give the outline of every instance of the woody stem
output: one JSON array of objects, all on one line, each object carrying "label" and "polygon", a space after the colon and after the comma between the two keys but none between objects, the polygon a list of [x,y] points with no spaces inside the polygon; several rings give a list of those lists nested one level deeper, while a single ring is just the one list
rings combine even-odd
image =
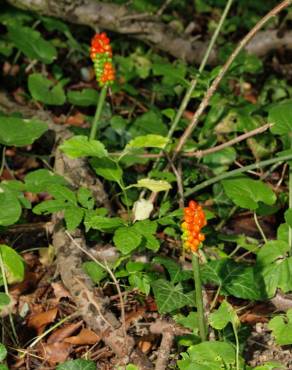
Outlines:
[{"label": "woody stem", "polygon": [[100,118],[104,104],[107,92],[107,87],[108,86],[104,85],[101,90],[99,97],[95,114],[91,128],[90,134],[89,137],[90,140],[94,140],[96,137],[97,130],[100,122]]}]

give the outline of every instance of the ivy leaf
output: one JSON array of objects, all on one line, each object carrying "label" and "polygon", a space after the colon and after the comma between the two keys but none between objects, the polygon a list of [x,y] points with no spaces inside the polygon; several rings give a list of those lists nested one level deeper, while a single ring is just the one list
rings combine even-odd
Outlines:
[{"label": "ivy leaf", "polygon": [[33,119],[24,119],[13,117],[1,117],[0,122],[0,143],[4,145],[11,146],[16,146],[20,147],[23,146],[30,145],[44,133],[48,130],[47,124],[41,121]]},{"label": "ivy leaf", "polygon": [[164,279],[159,279],[152,282],[151,285],[153,289],[154,294],[156,303],[157,303],[158,309],[161,314],[165,313],[169,313],[173,311],[183,307],[187,305],[194,306],[195,301],[195,297],[194,292],[184,293],[182,285],[179,283],[176,285]]},{"label": "ivy leaf", "polygon": [[138,180],[137,184],[132,185],[132,186],[139,187],[144,187],[154,192],[166,191],[170,189],[171,189],[171,185],[166,181],[160,180],[156,180],[148,178],[146,178]]},{"label": "ivy leaf", "polygon": [[73,105],[86,107],[89,106],[94,106],[97,104],[98,98],[98,93],[95,89],[87,88],[80,91],[69,91],[67,95],[68,101],[69,103]]},{"label": "ivy leaf", "polygon": [[288,243],[284,241],[278,240],[271,240],[273,241],[269,241],[262,246],[257,254],[257,265],[262,266],[266,266],[270,264],[278,258],[281,257],[285,256],[285,255],[290,249],[290,247]]},{"label": "ivy leaf", "polygon": [[50,64],[55,60],[57,56],[57,52],[55,47],[49,42],[44,39],[38,31],[34,30],[30,27],[24,27],[18,24],[16,25],[8,25],[8,35],[9,39],[13,42],[18,49],[25,54],[28,58],[32,60],[36,59],[46,64]]},{"label": "ivy leaf", "polygon": [[115,245],[120,252],[124,254],[128,254],[137,248],[140,244],[142,239],[142,235],[136,232],[135,228],[132,226],[128,227],[121,227],[116,230],[114,236],[113,240]]},{"label": "ivy leaf", "polygon": [[240,207],[249,209],[254,210],[258,208],[258,202],[262,202],[266,204],[271,205],[276,201],[276,197],[273,191],[264,183],[262,181],[250,179],[246,177],[235,177],[237,178],[223,180],[222,183],[224,190],[226,194],[236,205]]},{"label": "ivy leaf", "polygon": [[157,148],[164,148],[168,142],[169,140],[168,138],[160,135],[148,134],[150,135],[139,136],[130,141],[126,146],[126,149],[137,148],[144,148],[150,147]]},{"label": "ivy leaf", "polygon": [[33,98],[34,99],[48,105],[63,105],[66,100],[65,94],[61,83],[54,84],[54,82],[46,78],[39,73],[34,73],[28,76],[28,88]]},{"label": "ivy leaf", "polygon": [[64,362],[66,363],[60,364],[56,367],[56,370],[96,370],[96,364],[92,361],[90,360],[79,359],[75,360],[72,360]]},{"label": "ivy leaf", "polygon": [[97,157],[99,158],[106,157],[108,154],[104,146],[100,141],[96,140],[91,140],[86,136],[81,135],[77,135],[65,141],[59,148],[67,155],[72,158],[84,157],[88,156],[93,157]]},{"label": "ivy leaf", "polygon": [[16,251],[12,248],[6,245],[2,244],[0,246],[0,251],[5,270],[6,278],[8,283],[11,284],[19,282],[22,282],[24,278],[24,264],[22,259]]}]

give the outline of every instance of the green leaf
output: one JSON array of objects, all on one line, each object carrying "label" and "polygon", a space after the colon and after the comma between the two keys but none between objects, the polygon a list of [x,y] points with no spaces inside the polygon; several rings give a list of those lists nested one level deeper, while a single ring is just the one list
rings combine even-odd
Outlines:
[{"label": "green leaf", "polygon": [[221,330],[224,329],[229,322],[236,326],[236,327],[240,325],[240,322],[236,313],[232,306],[225,300],[221,303],[221,304],[218,310],[217,310],[213,312],[209,315],[209,322],[211,326],[217,330]]},{"label": "green leaf", "polygon": [[291,108],[292,104],[292,100],[290,100],[274,105],[269,111],[269,115],[268,119],[270,123],[274,123],[274,126],[272,126],[271,131],[272,133],[280,135],[291,135],[292,129],[292,112]]},{"label": "green leaf", "polygon": [[72,158],[84,157],[86,156],[102,158],[107,156],[108,154],[104,146],[100,141],[96,140],[89,140],[87,136],[79,135],[80,136],[75,136],[65,141],[59,148],[67,155]]},{"label": "green leaf", "polygon": [[76,206],[77,207],[70,207],[66,208],[64,213],[64,217],[66,224],[67,229],[70,231],[74,230],[79,226],[82,221],[84,215],[84,211],[83,209]]},{"label": "green leaf", "polygon": [[287,319],[285,316],[279,315],[275,317],[269,322],[268,327],[272,331],[274,336],[275,336],[276,342],[277,344],[282,345],[288,345],[292,344],[292,309],[287,310]]},{"label": "green leaf", "polygon": [[160,180],[154,180],[149,178],[146,178],[138,180],[137,184],[132,185],[132,186],[139,187],[144,187],[154,192],[166,191],[170,189],[171,189],[171,185],[166,181]]},{"label": "green leaf", "polygon": [[137,233],[137,232],[133,226],[129,226],[131,227],[121,227],[116,230],[113,239],[114,243],[118,250],[124,254],[128,254],[138,247],[140,245],[142,238],[141,234]]},{"label": "green leaf", "polygon": [[82,265],[83,270],[86,272],[94,283],[97,284],[107,276],[107,271],[98,264],[96,262],[90,261],[86,261],[88,262],[84,262]]},{"label": "green leaf", "polygon": [[169,140],[168,138],[160,135],[148,134],[150,135],[140,136],[136,137],[127,144],[126,149],[137,148],[145,148],[149,147],[158,148],[164,148],[168,142]]},{"label": "green leaf", "polygon": [[0,117],[0,143],[4,145],[11,146],[23,146],[30,145],[44,133],[48,130],[47,124],[41,121],[33,119],[24,119],[13,117]]},{"label": "green leaf", "polygon": [[229,259],[220,259],[222,260],[211,261],[201,267],[201,278],[204,283],[209,283],[221,286],[223,291],[226,294],[232,295],[238,298],[257,300],[261,299],[264,294],[262,282],[256,271],[251,267],[246,267],[245,265],[237,263]]},{"label": "green leaf", "polygon": [[235,351],[234,347],[230,344],[225,342],[214,342],[203,342],[196,345],[190,347],[187,353],[182,353],[183,360],[179,360],[177,363],[180,370],[221,370],[225,368],[233,368],[235,365]]},{"label": "green leaf", "polygon": [[199,325],[198,320],[198,313],[196,312],[191,312],[187,315],[189,316],[184,316],[181,314],[175,315],[174,318],[175,321],[186,328],[190,329],[196,332],[198,332]]},{"label": "green leaf", "polygon": [[36,205],[33,209],[33,211],[34,213],[39,215],[43,213],[44,214],[49,214],[57,212],[62,211],[66,208],[66,205],[63,200],[46,200],[48,201],[43,201],[43,202]]},{"label": "green leaf", "polygon": [[285,256],[285,255],[290,249],[289,244],[286,242],[278,240],[271,240],[273,241],[269,241],[262,246],[257,254],[257,265],[264,266],[268,265],[277,259],[277,258]]},{"label": "green leaf", "polygon": [[129,132],[133,135],[131,136],[133,137],[150,134],[152,135],[156,135],[167,136],[168,130],[166,126],[163,122],[160,115],[153,111],[148,111],[136,119]]},{"label": "green leaf", "polygon": [[95,215],[87,214],[84,222],[85,228],[86,226],[86,231],[90,230],[91,228],[97,230],[104,231],[108,231],[112,229],[115,229],[123,225],[124,223],[122,219],[118,217],[115,217],[111,218],[98,215]]},{"label": "green leaf", "polygon": [[240,207],[249,209],[254,210],[258,208],[258,202],[262,202],[266,204],[271,205],[276,201],[276,197],[274,193],[271,188],[261,181],[257,180],[250,179],[246,177],[235,177],[237,178],[223,180],[222,183],[224,190],[226,194],[236,205]]},{"label": "green leaf", "polygon": [[98,99],[99,95],[97,91],[93,89],[89,88],[87,88],[80,91],[69,91],[67,95],[68,101],[71,104],[77,106],[85,106],[83,107],[92,106],[96,106]]},{"label": "green leaf", "polygon": [[156,303],[157,303],[158,309],[161,314],[165,313],[169,313],[173,311],[183,307],[187,305],[194,306],[195,301],[195,297],[194,292],[184,293],[182,285],[179,283],[176,285],[164,279],[159,279],[152,282],[151,285],[153,289],[154,294]]},{"label": "green leaf", "polygon": [[278,362],[276,362],[272,361],[274,362],[270,362],[263,364],[265,365],[258,366],[252,370],[277,370],[284,369],[284,366]]},{"label": "green leaf", "polygon": [[292,210],[291,208],[286,211],[284,217],[285,215],[285,220],[286,222],[289,226],[290,227],[292,228]]},{"label": "green leaf", "polygon": [[66,363],[60,364],[56,367],[56,370],[96,370],[96,364],[92,361],[90,360],[79,359],[75,360],[72,360],[64,362]]},{"label": "green leaf", "polygon": [[32,60],[36,59],[46,64],[50,64],[55,60],[57,56],[57,52],[55,47],[49,42],[43,39],[41,35],[38,31],[34,30],[30,27],[24,27],[18,24],[16,25],[8,25],[8,36],[18,49],[25,54],[28,58]]},{"label": "green leaf", "polygon": [[106,179],[106,180],[120,182],[122,178],[123,172],[122,170],[117,163],[112,160],[108,158],[95,158],[90,161],[90,162],[97,175],[102,177]]},{"label": "green leaf", "polygon": [[81,187],[78,189],[77,196],[78,202],[84,207],[90,210],[93,209],[95,202],[91,190],[88,189],[83,187]]},{"label": "green leaf", "polygon": [[73,205],[77,206],[77,202],[75,193],[67,187],[62,185],[56,184],[52,185],[49,185],[47,190],[49,194],[53,196],[56,200],[62,201],[65,203],[70,203],[68,204]]},{"label": "green leaf", "polygon": [[19,219],[21,215],[22,209],[19,201],[16,195],[11,191],[3,186],[0,186],[0,225],[2,226],[6,226],[11,225],[17,222]]},{"label": "green leaf", "polygon": [[25,176],[25,187],[26,191],[32,192],[34,193],[47,192],[49,186],[52,185],[65,185],[67,184],[66,180],[62,176],[55,174],[52,172],[48,170],[44,169],[41,169],[31,172]]},{"label": "green leaf", "polygon": [[2,259],[4,266],[6,278],[8,283],[11,284],[19,282],[22,282],[24,278],[24,264],[22,259],[16,251],[12,248],[6,245],[2,244],[0,246],[0,251]]},{"label": "green leaf", "polygon": [[66,99],[62,84],[59,82],[56,84],[39,73],[34,73],[28,76],[28,88],[30,93],[34,99],[48,105],[62,105],[65,103]]},{"label": "green leaf", "polygon": [[228,169],[229,165],[233,164],[236,158],[236,152],[234,148],[232,147],[228,147],[230,148],[225,148],[217,152],[209,154],[203,157],[203,163],[207,164],[213,171],[216,175]]},{"label": "green leaf", "polygon": [[[11,300],[9,296],[9,295],[5,294],[7,293],[0,292],[0,310],[4,307],[10,304]],[[0,361],[2,361],[1,358]],[[1,353],[1,348],[0,351]],[[0,345],[1,347],[1,343]]]},{"label": "green leaf", "polygon": [[5,345],[1,343],[0,344],[0,360],[1,362],[4,361],[7,355],[7,351]]}]

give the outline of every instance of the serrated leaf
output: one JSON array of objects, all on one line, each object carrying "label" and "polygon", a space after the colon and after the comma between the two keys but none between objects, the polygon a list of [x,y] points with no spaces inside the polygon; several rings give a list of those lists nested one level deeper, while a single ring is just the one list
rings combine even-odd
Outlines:
[{"label": "serrated leaf", "polygon": [[6,245],[2,244],[0,246],[0,250],[1,256],[4,266],[6,278],[8,283],[11,284],[19,282],[22,282],[24,278],[24,264],[22,259],[16,251],[12,248]]},{"label": "serrated leaf", "polygon": [[67,95],[68,101],[71,104],[77,106],[85,106],[83,107],[91,106],[95,106],[97,103],[99,95],[97,91],[95,89],[87,88],[80,91],[69,91]]},{"label": "serrated leaf", "polygon": [[122,178],[123,172],[119,165],[115,162],[108,158],[95,158],[90,161],[90,162],[97,175],[98,175],[106,179],[106,180],[120,182]]},{"label": "serrated leaf", "polygon": [[48,170],[44,169],[40,169],[35,171],[31,172],[25,176],[25,187],[26,191],[32,192],[34,193],[45,192],[47,191],[49,186],[52,185],[65,185],[67,184],[66,180],[62,176],[55,174],[52,172]]},{"label": "serrated leaf", "polygon": [[88,262],[84,262],[82,265],[83,270],[86,272],[94,283],[97,284],[107,276],[107,271],[95,262],[91,261],[86,261]]},{"label": "serrated leaf", "polygon": [[64,362],[66,363],[60,364],[56,367],[56,370],[96,370],[96,364],[92,361],[90,360],[79,359],[75,360],[72,360]]},{"label": "serrated leaf", "polygon": [[122,219],[118,217],[115,217],[111,218],[98,215],[89,215],[87,214],[84,222],[86,229],[86,231],[90,230],[91,228],[97,230],[104,231],[108,231],[112,229],[116,229],[118,227],[122,226],[124,223]]},{"label": "serrated leaf", "polygon": [[286,135],[291,135],[292,129],[292,109],[291,111],[292,104],[292,100],[287,100],[289,101],[282,102],[275,105],[269,110],[269,114],[268,118],[269,122],[274,123],[274,124],[271,128],[271,132],[275,133],[273,134],[283,135],[288,134]]},{"label": "serrated leaf", "polygon": [[115,245],[120,252],[124,254],[128,254],[138,247],[141,242],[142,238],[141,234],[137,233],[133,226],[131,227],[121,227],[119,228],[115,231],[113,240]]},{"label": "serrated leaf", "polygon": [[137,148],[145,148],[149,147],[158,148],[164,148],[168,142],[169,140],[168,138],[160,135],[148,134],[150,135],[139,136],[133,139],[126,145],[126,149]]},{"label": "serrated leaf", "polygon": [[268,327],[273,333],[275,337],[277,344],[282,345],[288,345],[292,344],[292,309],[287,310],[287,316],[286,323],[283,316],[281,315],[275,317],[269,322]]},{"label": "serrated leaf", "polygon": [[65,141],[59,148],[67,155],[72,158],[85,157],[85,156],[96,157],[100,158],[105,157],[108,155],[107,151],[104,146],[100,141],[96,140],[89,140],[87,136],[79,135],[71,138]]},{"label": "serrated leaf", "polygon": [[84,211],[82,208],[76,207],[67,207],[65,210],[64,214],[64,218],[66,223],[66,226],[69,231],[75,230],[80,224],[82,221],[84,215]]},{"label": "serrated leaf", "polygon": [[21,215],[22,209],[19,201],[16,195],[11,191],[3,186],[0,186],[0,225],[2,226],[6,226],[11,225],[17,222],[19,219]]},{"label": "serrated leaf", "polygon": [[171,185],[166,181],[160,180],[156,180],[148,178],[146,178],[138,180],[137,184],[132,185],[132,186],[139,187],[144,187],[154,192],[166,191],[170,189],[171,189]]},{"label": "serrated leaf", "polygon": [[47,124],[41,121],[33,119],[24,119],[13,117],[0,117],[0,143],[4,145],[11,146],[23,146],[30,145],[44,133],[48,130]]},{"label": "serrated leaf", "polygon": [[91,190],[88,189],[83,187],[80,187],[78,190],[77,195],[77,199],[80,204],[84,207],[90,210],[93,209],[95,203]]},{"label": "serrated leaf", "polygon": [[38,204],[33,208],[33,212],[36,214],[40,215],[41,214],[49,214],[57,212],[62,211],[65,209],[66,205],[63,200],[48,200],[47,201],[43,201],[43,202]]},{"label": "serrated leaf", "polygon": [[13,42],[18,49],[25,54],[28,58],[32,60],[36,59],[46,64],[50,64],[55,60],[57,56],[57,52],[55,47],[49,42],[44,39],[38,31],[34,30],[30,27],[24,27],[18,24],[16,25],[8,25],[8,35],[9,39]]},{"label": "serrated leaf", "polygon": [[34,73],[28,76],[28,88],[30,93],[34,99],[48,105],[62,105],[65,103],[66,99],[62,84],[59,82],[56,84],[39,73]]},{"label": "serrated leaf", "polygon": [[165,313],[169,313],[173,311],[188,305],[193,307],[195,302],[195,297],[194,292],[184,293],[182,285],[179,283],[175,285],[168,281],[163,279],[159,279],[152,282],[151,285],[153,289],[154,294],[156,303],[157,303],[158,309],[161,314]]},{"label": "serrated leaf", "polygon": [[233,324],[236,327],[240,325],[240,322],[238,317],[235,311],[229,303],[226,300],[221,303],[220,307],[209,315],[209,322],[212,327],[217,330],[221,330],[224,329],[229,322]]},{"label": "serrated leaf", "polygon": [[271,188],[261,181],[257,180],[250,179],[246,177],[235,177],[237,178],[223,180],[222,183],[224,190],[226,194],[236,205],[240,207],[249,209],[254,210],[258,208],[258,202],[262,202],[266,204],[271,205],[276,201],[276,197],[274,193]]}]

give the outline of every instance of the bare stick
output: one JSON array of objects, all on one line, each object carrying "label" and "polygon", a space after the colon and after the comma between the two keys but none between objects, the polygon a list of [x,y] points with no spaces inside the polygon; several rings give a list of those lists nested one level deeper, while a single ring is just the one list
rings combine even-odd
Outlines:
[{"label": "bare stick", "polygon": [[269,20],[291,4],[291,0],[284,0],[278,5],[263,17],[251,30],[239,43],[238,45],[227,60],[220,71],[217,77],[215,78],[210,87],[207,91],[203,99],[193,117],[189,125],[181,137],[176,147],[173,155],[173,159],[175,159],[192,133],[194,129],[197,125],[201,116],[209,104],[211,98],[217,89],[221,81],[225,75],[231,65],[237,56],[256,34]]}]

